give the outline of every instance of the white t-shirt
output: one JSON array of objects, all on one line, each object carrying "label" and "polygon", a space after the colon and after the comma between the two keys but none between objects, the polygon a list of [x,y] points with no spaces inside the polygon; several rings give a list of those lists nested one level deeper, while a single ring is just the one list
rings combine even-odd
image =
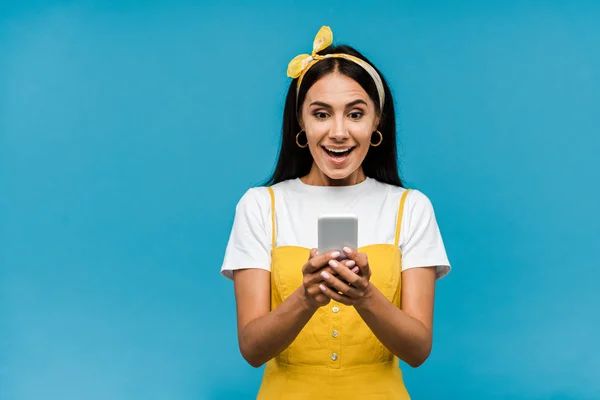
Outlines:
[{"label": "white t-shirt", "polygon": [[[358,247],[373,244],[394,244],[398,209],[402,195],[406,189],[368,178],[359,184],[339,187],[306,185],[299,179],[288,180],[272,186],[275,196],[276,246],[298,246],[309,248],[317,248],[317,219],[322,214],[351,213],[357,215],[359,222]],[[270,270],[272,244],[271,199],[267,187],[250,188],[237,203],[233,226],[226,250],[221,272],[227,278],[232,278],[233,270],[255,268]],[[402,255],[402,270],[418,267],[436,266],[438,279],[446,275],[451,269],[431,202],[424,194],[417,190],[410,190],[405,202],[399,242]]]}]

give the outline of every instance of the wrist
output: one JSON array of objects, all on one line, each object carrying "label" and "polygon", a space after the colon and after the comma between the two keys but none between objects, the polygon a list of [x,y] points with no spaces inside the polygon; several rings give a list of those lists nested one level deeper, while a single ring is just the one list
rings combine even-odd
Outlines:
[{"label": "wrist", "polygon": [[305,289],[304,286],[300,286],[297,292],[298,298],[300,305],[300,307],[304,312],[313,313],[318,309],[318,306],[312,301],[311,300],[307,294]]},{"label": "wrist", "polygon": [[354,306],[357,310],[361,309],[364,310],[368,310],[370,306],[372,303],[373,298],[377,290],[377,288],[370,282],[369,281],[367,288],[365,288],[363,296],[357,301],[355,302]]}]

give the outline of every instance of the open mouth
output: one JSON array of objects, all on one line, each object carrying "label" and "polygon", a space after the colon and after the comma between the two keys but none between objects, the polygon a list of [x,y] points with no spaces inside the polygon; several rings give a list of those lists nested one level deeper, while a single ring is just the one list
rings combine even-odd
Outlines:
[{"label": "open mouth", "polygon": [[330,147],[322,146],[323,149],[332,161],[339,163],[345,161],[350,154],[354,149],[356,147],[338,148],[334,148]]}]

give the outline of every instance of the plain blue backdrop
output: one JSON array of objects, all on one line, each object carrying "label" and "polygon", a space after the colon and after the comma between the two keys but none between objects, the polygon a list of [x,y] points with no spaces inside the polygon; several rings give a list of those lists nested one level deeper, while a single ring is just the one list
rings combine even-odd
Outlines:
[{"label": "plain blue backdrop", "polygon": [[243,362],[237,347],[233,286],[219,272],[237,201],[246,189],[261,182],[272,171],[278,149],[287,64],[296,54],[310,52],[313,38],[321,25],[331,25],[336,43],[349,43],[371,58],[389,80],[397,105],[402,176],[409,186],[422,190],[432,200],[454,270],[437,285],[434,349],[426,364],[415,370],[404,366],[407,386],[415,399],[600,399],[600,302],[597,289],[600,222],[598,207],[600,172],[600,2],[477,2],[473,1],[397,2],[309,1],[261,2],[123,1],[2,2],[0,6],[0,400],[126,400],[254,398],[262,373]]}]

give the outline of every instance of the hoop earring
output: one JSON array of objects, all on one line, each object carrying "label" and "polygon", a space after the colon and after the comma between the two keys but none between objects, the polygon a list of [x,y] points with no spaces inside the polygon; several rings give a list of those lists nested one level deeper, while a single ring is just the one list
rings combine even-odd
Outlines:
[{"label": "hoop earring", "polygon": [[370,142],[370,145],[374,147],[376,147],[380,145],[382,143],[383,139],[382,133],[378,130],[377,129],[374,133],[380,134],[379,135],[379,141],[376,143]]},{"label": "hoop earring", "polygon": [[307,141],[305,144],[300,144],[299,141],[299,136],[305,131],[301,130],[296,136],[296,144],[301,148],[306,148],[308,144],[308,138]]}]

